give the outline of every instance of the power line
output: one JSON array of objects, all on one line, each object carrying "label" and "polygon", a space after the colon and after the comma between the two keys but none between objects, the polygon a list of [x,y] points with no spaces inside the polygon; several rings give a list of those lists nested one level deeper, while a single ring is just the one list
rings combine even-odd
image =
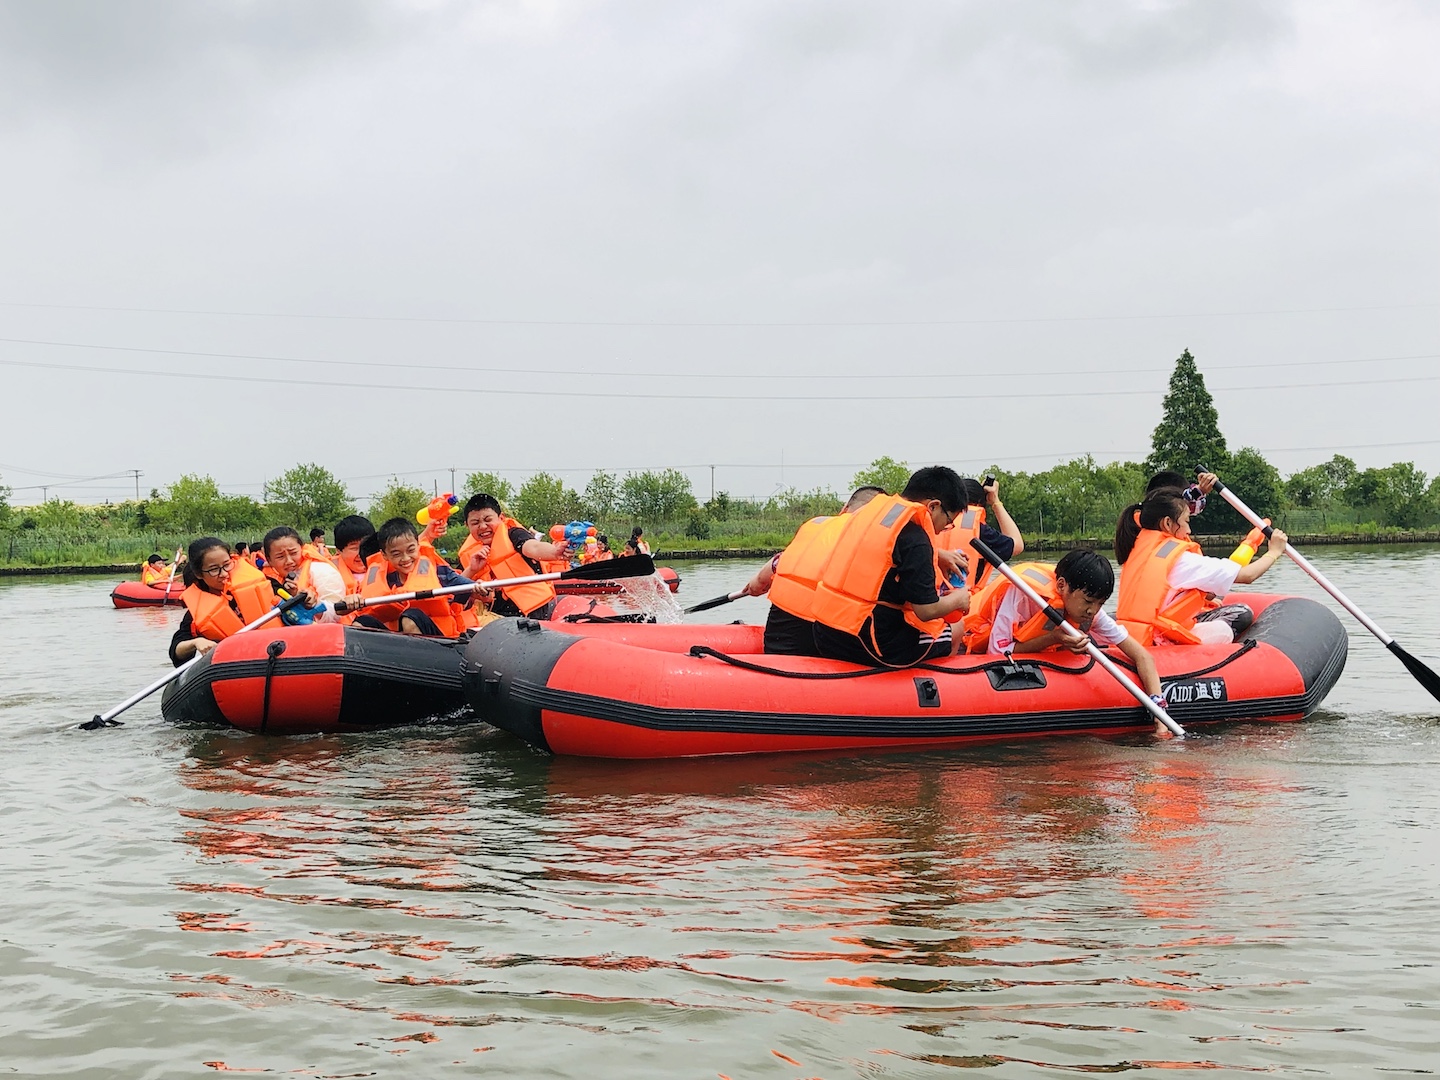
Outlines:
[{"label": "power line", "polygon": [[1259,309],[1180,313],[1067,316],[1028,316],[958,319],[881,320],[699,320],[693,321],[627,320],[499,319],[246,311],[0,302],[0,307],[64,310],[302,320],[547,327],[675,328],[828,328],[948,326],[1138,321],[1342,313],[1426,309],[1440,306],[1434,303],[1332,307]]},{"label": "power line", "polygon": [[[914,395],[806,395],[694,394],[607,391],[555,388],[512,388],[345,383],[344,389],[420,392],[430,394],[484,394],[501,396],[568,397],[595,399],[690,401],[743,401],[757,406],[770,403],[915,401]],[[290,379],[220,373],[158,371],[151,369],[108,368],[96,365],[51,364],[39,361],[0,360],[0,365],[41,369],[270,385],[336,388],[335,382],[326,380]],[[1048,398],[1082,398],[1162,395],[1164,388],[1150,389],[1111,389],[1095,391],[1040,390],[1026,393],[964,393],[926,394],[926,401],[1029,400]],[[1316,383],[1254,385],[1212,388],[1217,392],[1283,390],[1291,391],[1440,381],[1440,373],[1431,375]]]},{"label": "power line", "polygon": [[[975,378],[979,371],[951,371],[800,374],[781,373],[604,371],[592,369],[536,369],[532,367],[478,367],[466,365],[333,359],[126,346],[23,338],[0,337],[0,343],[62,348],[204,358],[334,366],[459,372],[484,375],[517,374],[538,377],[586,377],[662,379],[741,380],[745,379],[868,380]],[[1264,364],[1207,365],[1207,371],[1250,370],[1415,360],[1440,358],[1440,353],[1280,362]],[[1145,374],[1133,368],[1092,369],[1071,368],[1055,371],[1038,371],[1018,369],[984,370],[985,377],[1053,378],[1071,376]]]}]

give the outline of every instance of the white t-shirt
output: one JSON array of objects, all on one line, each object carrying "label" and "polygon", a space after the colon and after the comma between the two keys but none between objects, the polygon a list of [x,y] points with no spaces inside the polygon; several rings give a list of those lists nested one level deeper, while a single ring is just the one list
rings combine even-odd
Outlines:
[{"label": "white t-shirt", "polygon": [[[1022,626],[1040,610],[1039,606],[1018,589],[1012,587],[1001,602],[993,622],[988,649],[989,654],[1001,655],[1014,647],[1014,631],[1016,626]],[[1129,636],[1128,631],[1103,610],[1097,613],[1088,632],[1091,639],[1101,647],[1117,645]]]},{"label": "white t-shirt", "polygon": [[329,603],[343,599],[345,595],[345,587],[342,575],[334,566],[324,562],[315,561],[310,564],[310,580],[319,601]]},{"label": "white t-shirt", "polygon": [[1187,551],[1179,555],[1168,571],[1167,584],[1171,587],[1161,608],[1168,606],[1180,591],[1195,589],[1223,598],[1234,586],[1241,568],[1239,564],[1228,559],[1210,557]]}]

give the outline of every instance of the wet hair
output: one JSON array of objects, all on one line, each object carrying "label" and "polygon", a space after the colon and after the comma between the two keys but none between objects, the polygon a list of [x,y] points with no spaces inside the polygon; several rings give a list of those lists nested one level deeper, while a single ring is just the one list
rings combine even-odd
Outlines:
[{"label": "wet hair", "polygon": [[876,497],[887,494],[883,488],[875,485],[863,485],[854,490],[844,505],[842,512],[854,512]]},{"label": "wet hair", "polygon": [[271,547],[275,543],[284,538],[293,538],[299,543],[301,539],[297,531],[289,526],[277,526],[265,534],[262,543],[262,549],[268,560]]},{"label": "wet hair", "polygon": [[309,537],[312,542],[318,539],[322,539],[325,535],[325,530],[318,527],[313,527],[309,533]]},{"label": "wet hair", "polygon": [[1132,551],[1139,532],[1143,529],[1158,530],[1164,519],[1169,518],[1178,521],[1182,513],[1188,509],[1188,503],[1174,490],[1160,489],[1149,494],[1143,503],[1131,504],[1121,511],[1116,528],[1114,546],[1116,561],[1123,566]]},{"label": "wet hair", "polygon": [[236,554],[243,555],[247,553],[249,545],[245,542],[237,542],[234,546],[234,551]]},{"label": "wet hair", "polygon": [[503,516],[504,511],[498,499],[493,495],[486,493],[476,493],[469,498],[465,504],[462,513],[462,521],[468,518],[471,513],[491,508],[495,513]]},{"label": "wet hair", "polygon": [[377,531],[376,536],[377,549],[383,551],[391,541],[403,537],[408,537],[418,539],[418,532],[415,525],[410,519],[403,517],[394,517],[383,523]]},{"label": "wet hair", "polygon": [[1114,573],[1109,560],[1095,551],[1087,549],[1076,549],[1068,552],[1057,563],[1054,573],[1057,579],[1064,579],[1071,589],[1080,591],[1094,600],[1105,601],[1113,594],[1115,582]]},{"label": "wet hair", "polygon": [[636,540],[643,536],[643,530],[639,525],[632,528],[631,539]]},{"label": "wet hair", "polygon": [[1187,481],[1180,473],[1173,471],[1160,471],[1150,478],[1146,488],[1146,496],[1158,490],[1167,490],[1182,491],[1187,485]]},{"label": "wet hair", "polygon": [[184,569],[183,579],[186,586],[202,584],[200,567],[206,553],[215,548],[222,548],[229,554],[231,549],[223,540],[213,536],[203,536],[189,543],[186,554],[187,559]]},{"label": "wet hair", "polygon": [[375,527],[369,519],[360,515],[349,515],[337,522],[333,530],[335,546],[342,549],[348,546],[356,540],[363,540],[375,534]]},{"label": "wet hair", "polygon": [[158,553],[153,553],[146,560],[147,564],[164,563],[164,557]]},{"label": "wet hair", "polygon": [[985,506],[987,501],[986,492],[981,482],[973,478],[960,478],[965,498],[965,506]]},{"label": "wet hair", "polygon": [[962,480],[954,470],[948,467],[935,465],[921,468],[910,477],[900,497],[911,502],[923,502],[933,499],[939,501],[943,510],[948,514],[956,514],[967,505]]}]

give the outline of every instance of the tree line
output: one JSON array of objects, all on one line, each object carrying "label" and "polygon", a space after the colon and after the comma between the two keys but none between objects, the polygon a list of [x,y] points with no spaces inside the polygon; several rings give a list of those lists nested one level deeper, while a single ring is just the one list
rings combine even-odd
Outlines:
[{"label": "tree line", "polygon": [[[1372,528],[1415,529],[1440,525],[1440,475],[1432,480],[1411,461],[1363,469],[1341,454],[1285,477],[1253,446],[1231,451],[1220,429],[1218,411],[1188,348],[1177,358],[1146,461],[1100,464],[1089,454],[1039,472],[1009,471],[999,462],[984,471],[997,476],[1006,507],[1024,531],[1037,535],[1108,537],[1122,508],[1142,497],[1149,476],[1162,469],[1190,476],[1198,465],[1216,472],[1254,508],[1294,531],[1330,531]],[[531,476],[518,487],[494,473],[476,472],[465,477],[464,493],[489,492],[518,520],[541,531],[558,522],[588,520],[617,533],[638,523],[667,543],[748,538],[761,543],[784,543],[794,526],[809,517],[837,512],[849,491],[786,489],[765,500],[734,498],[722,490],[702,505],[685,473],[669,468],[623,475],[597,470],[581,490],[544,471]],[[263,500],[222,493],[209,476],[187,475],[142,500],[95,506],[54,499],[38,506],[11,507],[8,490],[0,486],[0,530],[91,530],[248,535],[278,524],[329,529],[339,518],[355,511],[355,498],[327,468],[312,463],[297,465],[266,485]],[[412,516],[433,494],[395,477],[369,501],[368,514],[377,524],[392,516]],[[894,493],[904,487],[911,465],[883,456],[855,474],[851,487],[872,483]],[[1239,533],[1249,528],[1225,502],[1215,497],[1194,529],[1199,533]]]}]

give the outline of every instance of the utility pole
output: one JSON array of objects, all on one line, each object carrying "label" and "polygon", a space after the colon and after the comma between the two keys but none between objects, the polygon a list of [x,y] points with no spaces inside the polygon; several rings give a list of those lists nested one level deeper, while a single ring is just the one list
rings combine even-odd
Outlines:
[{"label": "utility pole", "polygon": [[42,505],[48,501],[48,485],[40,485],[42,492]]},{"label": "utility pole", "polygon": [[135,482],[135,498],[138,503],[140,497],[140,490],[139,481],[143,471],[137,469],[130,470],[134,474]]},{"label": "utility pole", "polygon": [[451,492],[456,493],[455,481],[456,471],[457,471],[455,466],[450,467],[451,483]]},{"label": "utility pole", "polygon": [[715,497],[715,464],[709,465],[710,471],[710,499],[713,504]]}]

